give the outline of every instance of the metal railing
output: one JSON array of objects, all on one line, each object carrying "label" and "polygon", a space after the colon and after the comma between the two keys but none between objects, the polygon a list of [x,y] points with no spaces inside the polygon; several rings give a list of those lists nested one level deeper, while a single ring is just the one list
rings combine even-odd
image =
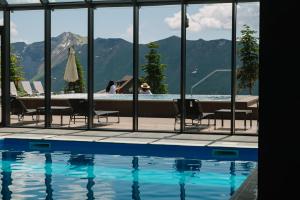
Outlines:
[{"label": "metal railing", "polygon": [[232,70],[229,69],[217,69],[208,74],[199,81],[193,85],[192,84],[191,91],[191,97],[193,94],[193,89],[202,83],[207,79],[214,74],[218,72],[228,72]]}]

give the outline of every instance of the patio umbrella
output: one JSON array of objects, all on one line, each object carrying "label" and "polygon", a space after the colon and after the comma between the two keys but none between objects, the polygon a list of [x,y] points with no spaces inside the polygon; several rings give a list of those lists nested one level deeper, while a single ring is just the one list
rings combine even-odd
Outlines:
[{"label": "patio umbrella", "polygon": [[73,48],[71,47],[70,46],[69,52],[68,59],[65,70],[64,76],[64,80],[68,82],[74,82],[78,80],[79,79],[78,75],[76,62],[75,59],[75,52]]}]

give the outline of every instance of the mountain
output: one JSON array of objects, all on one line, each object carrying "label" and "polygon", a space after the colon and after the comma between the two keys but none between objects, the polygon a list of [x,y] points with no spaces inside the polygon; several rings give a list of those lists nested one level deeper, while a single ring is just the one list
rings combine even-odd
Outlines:
[{"label": "mountain", "polygon": [[[132,75],[132,43],[119,38],[109,38],[111,39],[96,38],[94,41],[94,74],[95,80],[94,85],[95,91],[101,90],[105,87],[109,80],[119,80],[126,74]],[[223,39],[213,40],[207,41],[200,39],[198,40],[187,40],[186,87],[187,92],[190,92],[191,86],[216,69],[230,69],[231,65],[231,41]],[[52,91],[59,91],[63,89],[65,84],[63,78],[69,47],[73,46],[80,61],[83,67],[85,79],[87,79],[87,38],[68,32],[64,32],[56,37],[52,37],[51,41],[52,49],[51,63],[52,73]],[[172,36],[155,42],[160,46],[158,50],[161,56],[161,63],[166,64],[166,82],[168,85],[169,93],[179,93],[180,83],[180,37]],[[21,65],[24,66],[24,72],[26,80],[42,80],[44,75],[44,42],[36,42],[31,44],[27,44],[22,42],[12,43],[12,50],[20,59]],[[220,72],[213,75],[193,90],[193,93],[204,94],[230,94],[230,72]],[[145,63],[145,55],[148,51],[147,45],[140,43],[139,59],[140,65]],[[140,75],[144,74],[141,69]]]}]

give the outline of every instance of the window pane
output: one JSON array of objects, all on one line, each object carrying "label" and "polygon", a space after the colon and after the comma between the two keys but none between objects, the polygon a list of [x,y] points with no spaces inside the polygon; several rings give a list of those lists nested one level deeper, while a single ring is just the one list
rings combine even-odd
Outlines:
[{"label": "window pane", "polygon": [[[71,127],[82,128],[86,128],[88,111],[87,106],[87,36],[87,9],[77,9],[59,10],[61,9],[52,11],[52,30],[51,49],[52,47],[51,68],[51,106],[58,106],[60,110],[56,111],[57,107],[53,109],[57,114],[53,120],[52,127],[56,126],[68,128]],[[61,113],[63,113],[63,118],[61,118]]]},{"label": "window pane", "polygon": [[[173,104],[173,100],[179,98],[180,89],[180,45],[181,41],[180,34],[180,23],[181,19],[180,14],[180,5],[173,5],[171,6],[163,6],[159,7],[155,6],[151,7],[142,7],[140,11],[139,39],[140,43],[139,48],[139,97],[139,108],[138,112],[139,116],[139,130],[174,131],[174,121],[177,114]],[[171,19],[175,18],[174,23]],[[149,90],[152,94],[148,94]]]},{"label": "window pane", "polygon": [[57,3],[70,2],[84,2],[84,0],[49,0],[50,3]]},{"label": "window pane", "polygon": [[0,26],[3,26],[3,11],[0,11]]},{"label": "window pane", "polygon": [[[250,119],[252,119],[252,127],[249,121],[246,125],[246,132],[250,134],[257,133],[258,121],[258,97],[258,86],[259,82],[258,77],[258,61],[259,51],[258,47],[259,41],[259,2],[254,2],[252,3],[239,3],[237,9],[237,54],[238,52],[237,61],[237,100],[240,101],[243,99],[248,99],[248,103],[246,109],[252,112],[249,116]],[[251,35],[253,40],[256,44],[256,47],[249,51],[245,47],[247,43],[241,41],[243,36],[242,31],[254,31]],[[246,54],[241,54],[242,47],[244,53],[245,51],[254,55],[249,63],[257,63],[248,66],[246,61],[250,59]],[[242,117],[238,116],[236,118],[236,126],[240,127],[244,127],[244,122]],[[238,101],[235,106],[239,106],[239,102]],[[245,67],[249,70],[244,71]],[[252,82],[254,84],[246,84]],[[253,49],[257,49],[254,52]],[[254,47],[255,45],[251,45]]]},{"label": "window pane", "polygon": [[[132,59],[132,53],[133,49],[132,40],[132,8],[99,8],[94,12],[95,19],[94,23],[95,27],[94,50],[94,94],[95,110],[101,110],[109,113],[107,118],[100,116],[99,121],[96,117],[94,120],[94,128],[109,129],[123,129],[132,130],[132,93],[133,81],[132,70],[133,66]],[[113,82],[115,84],[108,85]]]},{"label": "window pane", "polygon": [[[219,117],[214,113],[219,109],[230,109],[231,99],[231,58],[232,8],[231,4],[203,4],[199,5],[195,4],[188,6],[187,14],[189,25],[187,29],[187,45],[186,76],[186,99],[195,99],[195,106],[190,109],[186,107],[187,112],[186,115],[186,132],[201,132],[205,133],[214,132],[230,132],[230,113],[224,113],[224,124],[221,123],[223,115]],[[217,127],[213,126],[214,117],[217,117]]]},{"label": "window pane", "polygon": [[44,117],[42,111],[37,119],[37,108],[44,106],[44,93],[43,91],[44,83],[44,28],[43,11],[36,11],[14,11],[11,15],[11,63],[10,70],[11,92],[11,122],[12,126],[35,126],[44,127]]},{"label": "window pane", "polygon": [[40,3],[40,1],[38,0],[7,0],[8,4],[29,4],[36,3]]}]

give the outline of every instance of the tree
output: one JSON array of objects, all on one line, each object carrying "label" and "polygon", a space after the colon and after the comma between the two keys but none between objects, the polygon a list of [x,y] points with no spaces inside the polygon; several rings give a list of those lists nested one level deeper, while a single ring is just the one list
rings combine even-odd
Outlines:
[{"label": "tree", "polygon": [[78,80],[74,82],[68,82],[66,88],[65,86],[65,91],[69,91],[74,90],[76,94],[77,93],[84,93],[85,91],[85,86],[83,76],[83,69],[81,64],[79,60],[75,54],[75,59],[76,63],[78,76]]},{"label": "tree", "polygon": [[10,81],[14,82],[18,91],[22,93],[23,92],[24,92],[22,88],[19,86],[19,82],[25,79],[24,78],[23,66],[20,65],[20,61],[16,54],[11,54],[10,59]]},{"label": "tree", "polygon": [[237,78],[239,82],[238,86],[238,90],[244,89],[248,89],[250,96],[253,92],[253,88],[255,83],[258,78],[259,63],[258,54],[259,50],[257,40],[258,39],[252,35],[256,33],[256,31],[249,29],[251,28],[247,25],[242,26],[244,27],[242,31],[241,32],[242,36],[241,37],[241,45],[240,54],[242,66],[237,70]]},{"label": "tree", "polygon": [[[19,57],[15,54],[12,53],[10,56],[10,81],[14,82],[14,83],[19,94],[21,96],[27,93],[23,90],[23,89],[19,84],[20,81],[24,80],[24,77],[23,66],[20,65],[20,61]],[[1,79],[1,74],[0,76],[0,81]],[[0,59],[1,61],[1,57]],[[1,73],[1,69],[0,71]]]},{"label": "tree", "polygon": [[158,47],[160,46],[156,43],[152,42],[147,45],[149,49],[149,53],[145,55],[146,61],[147,59],[147,64],[141,66],[143,71],[145,72],[145,77],[144,75],[141,79],[142,82],[146,82],[150,85],[152,93],[155,94],[162,94],[167,93],[167,86],[164,82],[165,78],[164,71],[166,67],[166,65],[160,63],[160,56],[157,51]]}]

